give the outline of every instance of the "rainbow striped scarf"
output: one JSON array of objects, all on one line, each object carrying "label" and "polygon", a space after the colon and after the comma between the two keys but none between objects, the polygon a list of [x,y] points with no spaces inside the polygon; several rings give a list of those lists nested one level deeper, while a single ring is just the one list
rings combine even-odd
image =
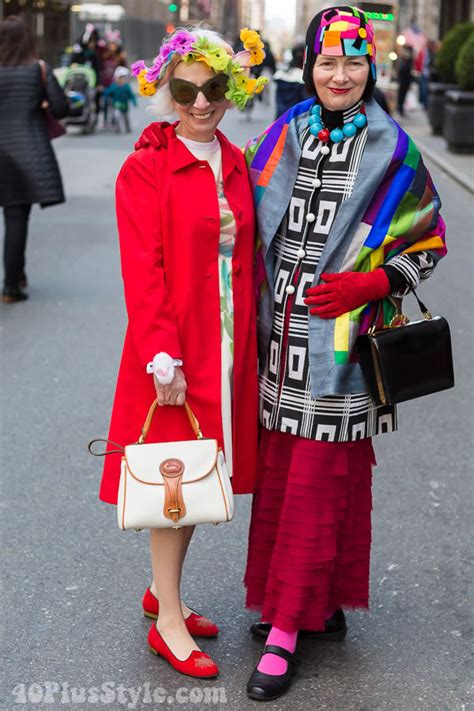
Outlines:
[{"label": "rainbow striped scarf", "polygon": [[[439,213],[440,200],[420,153],[410,137],[373,100],[365,105],[368,122],[368,136],[352,196],[341,205],[329,235],[315,275],[314,284],[319,283],[322,272],[371,271],[388,262],[396,255],[428,250],[436,262],[446,254],[444,223]],[[249,142],[245,150],[254,192],[259,230],[256,260],[260,302],[260,353],[263,358],[269,342],[273,312],[274,260],[272,242],[290,201],[301,153],[300,136],[307,123],[314,98],[297,105],[281,117],[262,134]],[[396,307],[390,299],[383,299],[383,309],[378,309],[379,303],[372,303],[332,320],[311,317],[309,325],[309,342],[312,391],[314,397],[326,395],[366,391],[359,365],[350,357],[357,335],[366,332],[379,311],[378,328],[389,324]]]}]

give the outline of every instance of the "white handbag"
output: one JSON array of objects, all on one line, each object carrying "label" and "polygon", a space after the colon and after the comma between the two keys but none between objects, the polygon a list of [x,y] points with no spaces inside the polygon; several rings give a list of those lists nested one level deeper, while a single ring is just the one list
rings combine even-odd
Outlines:
[{"label": "white handbag", "polygon": [[117,508],[118,525],[120,529],[166,528],[177,528],[203,523],[217,523],[230,521],[234,514],[234,504],[232,488],[223,453],[216,439],[204,439],[199,424],[188,404],[184,405],[196,439],[189,441],[145,444],[145,442],[157,405],[156,399],[151,406],[138,442],[125,446],[122,459]]}]

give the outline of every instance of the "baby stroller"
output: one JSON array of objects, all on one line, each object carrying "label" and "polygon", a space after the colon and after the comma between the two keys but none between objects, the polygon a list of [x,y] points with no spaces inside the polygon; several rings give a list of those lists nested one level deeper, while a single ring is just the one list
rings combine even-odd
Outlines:
[{"label": "baby stroller", "polygon": [[96,76],[94,70],[90,67],[86,65],[76,64],[72,64],[64,74],[63,81],[63,87],[69,102],[69,111],[66,120],[66,125],[73,125],[82,127],[83,134],[91,134],[95,130],[97,122],[96,103]]}]

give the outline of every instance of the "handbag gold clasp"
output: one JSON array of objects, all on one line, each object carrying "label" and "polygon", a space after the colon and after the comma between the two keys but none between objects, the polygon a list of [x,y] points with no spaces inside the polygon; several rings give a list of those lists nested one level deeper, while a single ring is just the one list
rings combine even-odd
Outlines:
[{"label": "handbag gold clasp", "polygon": [[393,317],[390,322],[390,328],[396,328],[407,325],[409,322],[409,318],[405,315],[401,313],[396,313]]}]

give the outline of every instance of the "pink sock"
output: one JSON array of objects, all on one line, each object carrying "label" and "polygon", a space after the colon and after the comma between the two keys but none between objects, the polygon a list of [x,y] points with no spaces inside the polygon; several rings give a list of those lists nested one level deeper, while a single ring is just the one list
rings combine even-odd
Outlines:
[{"label": "pink sock", "polygon": [[[282,647],[292,653],[295,651],[298,631],[289,633],[272,626],[271,630],[266,641],[266,645],[274,645]],[[288,664],[286,660],[274,654],[267,653],[262,656],[257,668],[261,672],[272,675],[281,675],[286,672]]]}]

